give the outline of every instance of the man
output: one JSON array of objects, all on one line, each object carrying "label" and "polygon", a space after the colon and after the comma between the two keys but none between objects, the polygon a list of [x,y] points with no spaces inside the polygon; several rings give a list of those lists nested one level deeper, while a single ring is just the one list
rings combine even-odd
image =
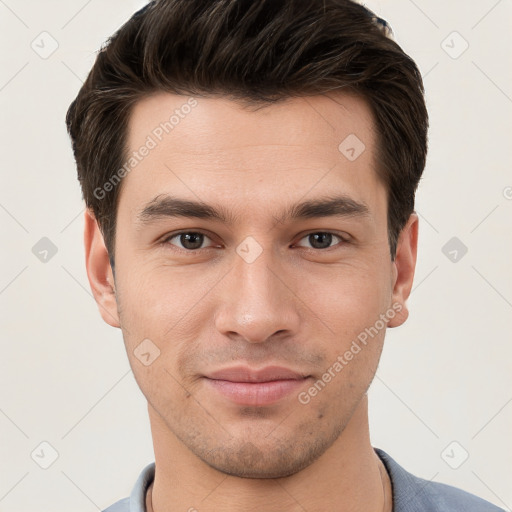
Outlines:
[{"label": "man", "polygon": [[368,428],[367,391],[376,372],[387,328],[405,323],[416,261],[418,218],[414,211],[414,194],[425,165],[428,121],[421,77],[416,65],[391,38],[386,23],[362,6],[349,0],[158,0],[139,11],[108,41],[66,117],[87,209],[85,220],[86,265],[89,281],[104,321],[122,330],[131,368],[147,401],[156,461],[144,468],[130,496],[107,508],[107,512],[242,511],[492,511],[500,509],[462,490],[417,478],[398,465],[388,454],[371,446]]}]

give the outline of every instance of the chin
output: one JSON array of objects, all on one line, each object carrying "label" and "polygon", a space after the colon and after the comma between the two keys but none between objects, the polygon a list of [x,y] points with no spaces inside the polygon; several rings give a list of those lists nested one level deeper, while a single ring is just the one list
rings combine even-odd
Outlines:
[{"label": "chin", "polygon": [[246,442],[238,448],[234,447],[222,447],[215,451],[209,451],[203,454],[198,454],[203,461],[211,467],[227,475],[243,478],[262,479],[281,478],[289,476],[299,472],[312,463],[328,448],[329,443],[319,443],[317,439],[316,442],[306,446],[304,444],[291,441],[287,443],[280,443],[279,447],[267,445],[264,449],[250,442]]}]

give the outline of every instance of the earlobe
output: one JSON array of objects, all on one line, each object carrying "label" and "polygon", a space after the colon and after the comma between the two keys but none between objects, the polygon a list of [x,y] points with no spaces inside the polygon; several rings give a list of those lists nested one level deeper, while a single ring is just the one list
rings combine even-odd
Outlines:
[{"label": "earlobe", "polygon": [[114,327],[120,327],[113,275],[108,252],[105,245],[103,236],[92,211],[86,208],[84,219],[85,223],[84,230],[84,241],[86,261],[86,269],[91,289],[102,317],[105,322]]},{"label": "earlobe", "polygon": [[408,221],[402,230],[397,245],[397,249],[394,264],[394,277],[392,299],[392,306],[397,314],[388,322],[388,327],[396,327],[402,325],[407,319],[409,314],[406,302],[410,294],[412,287],[415,270],[417,254],[418,230],[418,217],[416,213],[412,213]]}]

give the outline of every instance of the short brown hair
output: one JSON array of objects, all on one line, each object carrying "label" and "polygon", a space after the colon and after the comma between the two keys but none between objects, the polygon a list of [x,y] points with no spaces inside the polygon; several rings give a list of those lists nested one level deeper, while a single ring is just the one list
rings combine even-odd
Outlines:
[{"label": "short brown hair", "polygon": [[348,88],[367,101],[374,115],[378,137],[376,151],[377,172],[388,192],[388,234],[391,256],[395,257],[398,237],[414,208],[415,192],[426,162],[428,120],[421,74],[413,61],[388,34],[387,24],[362,5],[350,0],[154,0],[134,14],[102,47],[86,80],[67,112],[66,121],[77,165],[78,175],[86,205],[95,213],[113,264],[117,204],[121,183],[99,199],[97,192],[124,164],[126,157],[127,128],[132,107],[140,99],[158,91],[197,96],[223,96],[253,104],[269,104],[286,98],[328,93]]}]

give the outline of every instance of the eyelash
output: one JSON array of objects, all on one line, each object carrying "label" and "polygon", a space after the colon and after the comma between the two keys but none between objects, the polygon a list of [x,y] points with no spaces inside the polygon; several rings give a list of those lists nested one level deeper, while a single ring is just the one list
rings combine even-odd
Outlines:
[{"label": "eyelash", "polygon": [[[172,245],[174,250],[190,254],[197,253],[202,250],[207,250],[213,247],[208,247],[196,249],[185,249],[173,245],[169,241],[183,234],[200,234],[212,240],[206,233],[199,231],[184,230],[177,232],[171,234],[162,240],[161,244],[167,246]],[[310,251],[321,252],[326,252],[337,247],[337,245],[344,245],[350,243],[349,239],[331,231],[311,231],[302,236],[300,240],[304,239],[311,235],[320,233],[323,234],[329,234],[340,239],[339,243],[324,249],[320,249],[309,247],[301,247]]]}]

